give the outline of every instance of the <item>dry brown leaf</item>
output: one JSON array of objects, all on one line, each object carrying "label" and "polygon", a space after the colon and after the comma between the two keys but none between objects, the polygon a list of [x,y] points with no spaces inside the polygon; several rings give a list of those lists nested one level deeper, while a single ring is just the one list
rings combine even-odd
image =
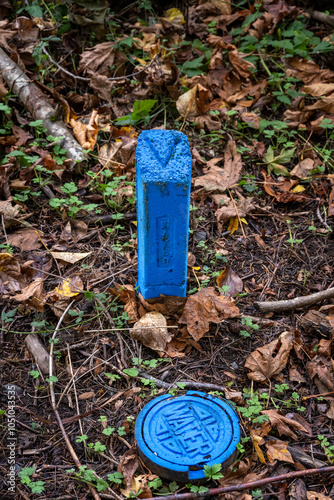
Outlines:
[{"label": "dry brown leaf", "polygon": [[8,253],[0,253],[0,296],[9,293],[16,292],[22,290],[26,284],[26,278],[22,275],[20,265],[13,255]]},{"label": "dry brown leaf", "polygon": [[154,311],[147,313],[143,316],[135,324],[130,332],[130,336],[135,340],[138,340],[148,347],[156,351],[161,355],[166,351],[166,346],[171,340],[171,336],[168,332],[166,318],[159,312]]},{"label": "dry brown leaf", "polygon": [[313,84],[305,86],[304,86],[302,90],[306,93],[314,97],[320,97],[328,94],[334,91],[334,83],[315,83],[317,84]]},{"label": "dry brown leaf", "polygon": [[53,258],[63,261],[67,263],[74,264],[79,261],[89,256],[92,252],[79,253],[65,252],[50,252]]},{"label": "dry brown leaf", "polygon": [[286,77],[295,77],[301,80],[308,85],[318,83],[323,83],[330,80],[334,80],[334,72],[330,70],[326,69],[320,70],[319,66],[311,60],[302,59],[300,58],[294,57],[285,59],[286,69]]},{"label": "dry brown leaf", "polygon": [[307,494],[307,500],[331,500],[331,497],[326,495],[325,494],[313,491],[308,491]]},{"label": "dry brown leaf", "polygon": [[268,442],[266,442],[267,452],[267,456],[269,460],[271,463],[277,460],[285,462],[294,463],[294,461],[290,453],[287,448],[288,444],[288,443],[278,440],[271,440]]},{"label": "dry brown leaf", "polygon": [[294,381],[301,383],[305,383],[306,381],[306,380],[295,367],[291,366],[289,369],[289,380]]},{"label": "dry brown leaf", "polygon": [[287,179],[281,182],[275,182],[273,178],[267,175],[265,171],[261,169],[261,173],[265,179],[263,185],[265,190],[269,195],[274,197],[277,201],[283,203],[296,202],[300,202],[307,199],[305,196],[295,193],[290,190],[294,188],[298,181],[294,181],[290,179]]},{"label": "dry brown leaf", "polygon": [[120,462],[117,468],[117,471],[123,474],[125,483],[127,488],[131,489],[131,482],[134,475],[139,466],[139,461],[137,457],[136,448],[136,443],[130,449],[126,451],[124,455],[120,458]]},{"label": "dry brown leaf", "polygon": [[37,278],[33,281],[18,294],[13,297],[16,301],[21,302],[25,302],[29,306],[33,307],[42,312],[44,308],[43,299],[43,286],[44,278]]},{"label": "dry brown leaf", "polygon": [[179,322],[186,324],[189,334],[197,341],[202,338],[205,333],[209,331],[210,321],[217,324],[228,318],[240,317],[239,309],[235,305],[235,301],[230,297],[225,297],[219,294],[212,286],[201,290],[194,294],[188,297],[184,310]]},{"label": "dry brown leaf", "polygon": [[195,187],[204,187],[205,190],[209,192],[218,192],[223,193],[228,188],[233,187],[238,184],[241,176],[242,166],[241,154],[237,152],[235,141],[229,140],[226,147],[224,164],[224,168],[222,169],[215,165],[211,166],[207,169],[202,169],[207,172],[202,176],[196,178],[194,183]]},{"label": "dry brown leaf", "polygon": [[86,392],[79,395],[78,398],[80,400],[90,399],[94,397],[95,396],[95,392],[93,391],[88,391],[90,392]]},{"label": "dry brown leaf", "polygon": [[230,15],[232,11],[231,7],[230,0],[211,0],[211,2],[218,10],[220,14],[226,15]]},{"label": "dry brown leaf", "polygon": [[243,288],[243,283],[240,277],[229,267],[220,273],[216,280],[217,284],[220,289],[224,286],[230,288],[221,294],[228,297],[234,297],[238,294],[242,292]]},{"label": "dry brown leaf", "polygon": [[[231,465],[227,470],[219,481],[219,486],[225,487],[234,485],[238,485],[242,482],[251,482],[260,479],[266,475],[267,471],[265,468],[261,473],[250,472],[253,468],[257,459],[251,459],[247,458],[241,461],[236,462]],[[227,500],[225,494],[219,498],[222,500]]]},{"label": "dry brown leaf", "polygon": [[[291,332],[283,332],[278,339],[255,350],[246,360],[245,367],[252,371],[248,374],[248,378],[258,382],[264,382],[277,375],[284,369],[287,363],[290,351],[293,347],[293,336]],[[273,356],[277,350],[276,357]]]},{"label": "dry brown leaf", "polygon": [[298,439],[297,435],[291,430],[291,427],[296,430],[303,432],[308,433],[307,429],[301,424],[294,419],[290,419],[285,416],[278,410],[264,410],[260,412],[263,415],[267,415],[270,421],[272,428],[277,429],[280,436],[285,435],[290,437],[296,440]]},{"label": "dry brown leaf", "polygon": [[227,204],[218,209],[215,213],[218,222],[223,223],[232,218],[236,218],[238,217],[243,218],[255,208],[253,204],[253,198],[249,197],[245,198],[238,192],[238,201],[234,201],[234,202],[230,199]]},{"label": "dry brown leaf", "polygon": [[176,102],[176,106],[179,113],[183,118],[189,121],[195,121],[196,116],[200,114],[197,103],[197,93],[198,85],[196,85],[185,93],[180,96]]},{"label": "dry brown leaf", "polygon": [[6,228],[15,225],[19,224],[19,220],[17,220],[20,210],[20,206],[18,205],[12,205],[12,203],[9,199],[4,201],[0,201],[0,218],[3,217],[5,226]]},{"label": "dry brown leaf", "polygon": [[73,129],[73,132],[80,145],[85,149],[89,149],[93,150],[95,146],[100,128],[98,121],[98,112],[95,110],[93,110],[91,116],[87,125],[83,123],[77,119],[71,118],[70,123]]},{"label": "dry brown leaf", "polygon": [[225,386],[224,391],[225,398],[232,401],[238,405],[244,405],[245,402],[242,396],[242,395],[241,391],[238,391]]},{"label": "dry brown leaf", "polygon": [[[78,70],[91,73],[109,77],[116,76],[122,76],[124,73],[124,64],[127,60],[126,56],[119,50],[115,48],[115,42],[103,42],[90,49],[85,50],[81,55]],[[115,76],[110,69],[110,68],[115,66],[116,70]]]},{"label": "dry brown leaf", "polygon": [[13,246],[17,246],[22,251],[30,251],[38,249],[42,246],[42,243],[39,236],[39,232],[31,228],[25,228],[8,235],[8,242]]},{"label": "dry brown leaf", "polygon": [[129,318],[128,322],[132,323],[139,320],[138,307],[136,299],[136,293],[132,285],[125,285],[115,284],[115,287],[109,291],[112,295],[118,297],[120,301],[121,301],[125,304],[124,311],[128,314]]},{"label": "dry brown leaf", "polygon": [[119,142],[109,142],[105,144],[100,148],[98,156],[100,163],[108,169],[111,171],[116,162],[111,160],[114,158],[118,151],[122,146],[122,141],[117,141]]},{"label": "dry brown leaf", "polygon": [[306,158],[306,159],[300,161],[293,169],[290,173],[291,176],[295,176],[301,179],[303,179],[307,177],[310,172],[311,171],[315,168],[315,164],[314,160],[310,158]]},{"label": "dry brown leaf", "polygon": [[238,51],[238,49],[234,47],[233,49],[229,51],[228,55],[231,63],[235,69],[239,74],[242,78],[247,78],[251,73],[251,68],[253,69],[255,68],[254,64],[250,62],[245,60],[244,57],[247,57],[247,54],[241,53],[243,52]]}]

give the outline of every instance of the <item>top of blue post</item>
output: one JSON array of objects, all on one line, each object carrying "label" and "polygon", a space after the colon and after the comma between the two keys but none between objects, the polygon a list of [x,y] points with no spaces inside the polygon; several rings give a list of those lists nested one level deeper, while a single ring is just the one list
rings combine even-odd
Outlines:
[{"label": "top of blue post", "polygon": [[153,181],[157,182],[186,182],[190,180],[191,174],[192,159],[187,137],[182,133],[178,131],[162,130],[141,131],[138,141],[136,156],[136,160],[141,166],[140,172],[143,183]]}]

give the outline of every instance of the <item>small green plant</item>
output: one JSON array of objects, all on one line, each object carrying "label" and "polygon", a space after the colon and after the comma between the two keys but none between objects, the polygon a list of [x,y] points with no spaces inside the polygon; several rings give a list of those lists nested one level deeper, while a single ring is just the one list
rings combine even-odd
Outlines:
[{"label": "small green plant", "polygon": [[207,492],[209,489],[206,487],[202,485],[203,486],[198,486],[190,483],[185,486],[193,493],[198,493],[202,494]]},{"label": "small green plant", "polygon": [[114,472],[116,473],[108,474],[107,479],[108,477],[109,482],[119,484],[121,484],[123,480],[123,474],[119,472]]},{"label": "small green plant", "polygon": [[322,435],[319,435],[317,436],[320,443],[321,448],[323,449],[326,456],[329,460],[330,462],[334,462],[334,445],[331,445],[327,438],[326,437]]},{"label": "small green plant", "polygon": [[26,468],[22,468],[19,474],[20,479],[22,484],[26,485],[30,488],[32,493],[41,494],[44,490],[44,486],[45,482],[43,481],[32,481],[31,477],[32,477],[35,471],[35,467],[24,467]]},{"label": "small green plant", "polygon": [[35,379],[37,379],[40,375],[39,371],[33,370],[28,373]]},{"label": "small green plant", "polygon": [[15,317],[17,312],[17,308],[16,308],[12,310],[7,312],[3,311],[1,313],[1,319],[4,323],[8,323],[12,322]]},{"label": "small green plant", "polygon": [[78,436],[76,439],[77,444],[78,443],[82,443],[86,441],[88,438],[88,436],[86,435],[80,435],[82,436]]},{"label": "small green plant", "polygon": [[217,480],[224,477],[223,476],[221,472],[221,464],[213,464],[212,466],[206,465],[204,465],[204,472],[206,479]]},{"label": "small green plant", "polygon": [[79,210],[94,211],[99,214],[99,210],[96,210],[98,205],[93,203],[84,205],[82,201],[76,196],[73,193],[77,192],[78,189],[73,182],[69,183],[66,183],[60,188],[63,193],[69,196],[65,199],[54,198],[49,201],[51,207],[59,209],[64,207],[68,209],[68,215],[73,218],[78,212]]},{"label": "small green plant", "polygon": [[294,244],[299,244],[303,242],[303,240],[301,239],[297,239],[293,238],[291,227],[291,220],[286,220],[286,222],[288,225],[289,235],[290,237],[286,241],[291,244],[291,246],[292,248]]},{"label": "small green plant", "polygon": [[151,111],[157,103],[157,100],[148,99],[150,100],[135,101],[133,105],[133,113],[129,114],[115,120],[117,124],[122,126],[129,125],[133,126],[138,125],[141,121],[148,125],[151,119]]},{"label": "small green plant", "polygon": [[260,415],[260,413],[264,408],[263,404],[259,399],[257,392],[256,392],[251,395],[248,389],[244,389],[244,396],[246,400],[247,406],[238,406],[237,409],[240,413],[244,419],[247,419],[254,424],[261,424],[270,419],[267,415]]},{"label": "small green plant", "polygon": [[241,330],[240,331],[240,335],[247,338],[251,336],[251,333],[248,331],[251,330],[255,330],[255,331],[259,330],[259,325],[258,325],[255,323],[253,323],[252,318],[246,317],[245,317],[241,319],[241,324],[246,327],[245,329]]}]

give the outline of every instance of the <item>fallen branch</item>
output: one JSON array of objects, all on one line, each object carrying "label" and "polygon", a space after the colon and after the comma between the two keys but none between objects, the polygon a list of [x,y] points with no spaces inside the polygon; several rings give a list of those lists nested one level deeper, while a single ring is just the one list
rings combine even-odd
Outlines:
[{"label": "fallen branch", "polygon": [[317,21],[322,22],[331,26],[334,26],[334,16],[332,15],[328,15],[322,12],[311,9],[309,9],[306,11],[310,16],[310,17]]},{"label": "fallen branch", "polygon": [[40,341],[37,335],[32,333],[26,336],[25,341],[26,346],[30,353],[34,358],[38,366],[43,374],[45,375],[49,373],[49,354],[43,345]]},{"label": "fallen branch", "polygon": [[213,391],[224,392],[224,386],[220,385],[199,382],[193,381],[181,380],[174,383],[168,383],[158,379],[142,371],[141,370],[136,378],[139,379],[144,378],[154,382],[156,386],[165,389],[170,390],[179,388],[181,383],[184,389],[195,389],[205,391]]},{"label": "fallen branch", "polygon": [[310,306],[324,300],[334,297],[334,288],[329,288],[329,289],[306,296],[299,297],[292,299],[273,302],[254,302],[255,307],[259,309],[262,313],[271,312],[280,312],[293,310],[299,308]]},{"label": "fallen branch", "polygon": [[159,500],[189,500],[223,494],[235,491],[240,491],[251,490],[265,485],[284,481],[301,477],[327,473],[334,473],[334,466],[329,466],[318,469],[307,469],[279,475],[275,477],[270,477],[251,482],[224,487],[214,488],[202,493],[188,493],[148,498],[145,500],[153,500],[153,498],[159,498]]},{"label": "fallen branch", "polygon": [[56,137],[64,137],[60,143],[61,147],[66,150],[66,157],[71,160],[70,166],[77,165],[84,166],[87,162],[87,157],[79,143],[73,137],[62,121],[55,121],[56,113],[50,102],[43,93],[27,76],[16,63],[11,60],[0,47],[0,74],[9,86],[13,93],[17,95],[33,116],[35,120],[42,120],[43,124],[49,135]]}]

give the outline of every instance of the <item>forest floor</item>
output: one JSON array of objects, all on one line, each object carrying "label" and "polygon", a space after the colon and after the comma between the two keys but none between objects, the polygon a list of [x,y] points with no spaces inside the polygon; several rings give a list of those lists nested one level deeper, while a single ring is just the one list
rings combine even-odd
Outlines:
[{"label": "forest floor", "polygon": [[[89,160],[73,162],[58,136],[49,133],[37,113],[39,99],[32,96],[26,105],[8,82],[9,71],[0,70],[0,190],[1,394],[0,498],[72,499],[148,497],[188,492],[204,494],[210,488],[238,485],[293,472],[334,465],[334,361],[332,357],[334,298],[278,311],[260,311],[254,303],[296,299],[333,288],[334,144],[334,56],[333,17],[327,12],[306,11],[301,4],[277,0],[258,2],[214,0],[158,10],[147,0],[104,11],[104,24],[90,26],[70,15],[64,2],[25,2],[15,9],[8,1],[0,3],[0,69],[7,54],[55,108],[54,121],[62,120],[81,146]],[[152,128],[182,131],[188,137],[193,159],[187,297],[144,300],[137,291],[135,152],[139,132]],[[154,475],[138,457],[134,435],[135,420],[146,403],[161,394],[183,395],[189,387],[229,400],[240,417],[241,435],[237,460],[226,472],[218,466],[206,471],[206,483],[182,484]],[[334,499],[334,470],[276,482],[219,495],[221,500],[280,499]],[[15,473],[15,494],[10,488]]]}]

